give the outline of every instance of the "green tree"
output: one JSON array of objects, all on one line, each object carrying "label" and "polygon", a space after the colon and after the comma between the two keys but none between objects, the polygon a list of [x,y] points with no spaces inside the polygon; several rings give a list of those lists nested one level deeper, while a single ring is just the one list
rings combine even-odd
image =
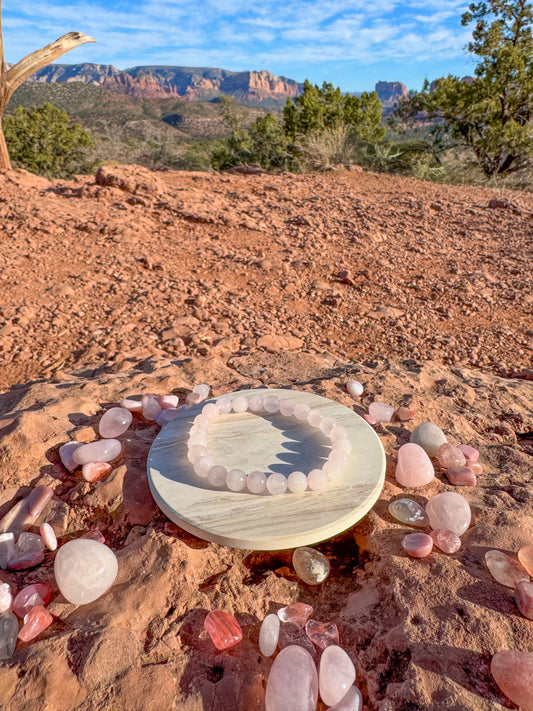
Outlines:
[{"label": "green tree", "polygon": [[479,59],[473,79],[465,80],[452,76],[437,79],[431,86],[427,81],[421,92],[401,102],[398,112],[400,119],[411,118],[420,112],[437,121],[433,130],[434,148],[439,151],[458,146],[465,146],[472,150],[477,162],[487,175],[503,174],[522,168],[533,154],[533,6],[526,0],[490,0],[469,5],[469,10],[462,15],[462,24],[466,26],[475,22],[471,41],[466,48]]},{"label": "green tree", "polygon": [[21,106],[17,107],[11,116],[5,116],[3,121],[5,136],[10,156],[15,163],[26,168],[30,171],[50,178],[71,176],[74,172],[83,170],[86,157],[86,149],[92,145],[89,134],[78,124],[70,124],[67,113],[47,103],[42,107],[31,110]]}]

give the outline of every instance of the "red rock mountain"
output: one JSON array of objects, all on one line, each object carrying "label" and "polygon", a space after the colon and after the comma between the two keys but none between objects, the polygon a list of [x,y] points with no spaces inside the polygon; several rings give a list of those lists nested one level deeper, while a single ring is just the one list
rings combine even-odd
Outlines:
[{"label": "red rock mountain", "polygon": [[402,82],[389,82],[381,81],[376,83],[375,89],[383,106],[387,108],[392,108],[399,99],[407,97],[407,88]]}]

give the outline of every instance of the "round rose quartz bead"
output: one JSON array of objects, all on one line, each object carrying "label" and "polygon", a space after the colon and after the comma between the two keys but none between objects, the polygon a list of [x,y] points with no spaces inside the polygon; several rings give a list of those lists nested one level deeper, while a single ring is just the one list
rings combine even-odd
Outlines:
[{"label": "round rose quartz bead", "polygon": [[198,459],[194,464],[193,468],[195,473],[200,477],[205,478],[207,477],[209,471],[215,464],[211,457],[207,456],[203,456]]},{"label": "round rose quartz bead", "polygon": [[295,402],[291,399],[280,399],[279,408],[280,412],[283,416],[290,417],[294,416],[295,406],[296,406]]},{"label": "round rose quartz bead", "polygon": [[307,417],[307,421],[311,427],[319,428],[323,418],[322,414],[317,410],[311,410]]},{"label": "round rose quartz bead", "polygon": [[342,476],[343,471],[342,466],[340,463],[328,460],[323,466],[322,471],[327,475],[329,482],[335,482],[340,480]]},{"label": "round rose quartz bead", "polygon": [[322,490],[327,488],[329,482],[327,474],[321,469],[313,469],[307,476],[307,482],[310,489],[314,491]]},{"label": "round rose quartz bead", "polygon": [[232,491],[240,491],[244,489],[246,485],[246,475],[244,471],[239,469],[233,469],[228,472],[226,479],[226,486]]},{"label": "round rose quartz bead", "polygon": [[99,423],[99,433],[101,437],[108,438],[115,438],[126,432],[132,422],[133,418],[132,413],[127,409],[119,407],[113,407],[104,413]]},{"label": "round rose quartz bead", "polygon": [[325,435],[329,435],[337,425],[335,418],[331,417],[324,417],[320,423],[320,429]]},{"label": "round rose quartz bead", "polygon": [[192,392],[194,393],[198,393],[203,401],[204,400],[209,396],[210,391],[210,387],[206,384],[199,384],[194,386]]},{"label": "round rose quartz bead", "polygon": [[352,446],[350,441],[346,438],[339,438],[332,443],[332,449],[338,449],[345,452],[349,455],[352,451]]},{"label": "round rose quartz bead", "polygon": [[205,447],[207,446],[207,434],[195,434],[190,436],[188,440],[187,445],[189,449],[193,446],[198,445]]},{"label": "round rose quartz bead", "polygon": [[455,554],[461,547],[461,539],[456,534],[451,531],[443,529],[431,531],[430,534],[436,547],[443,552],[447,554]]},{"label": "round rose quartz bead", "polygon": [[289,476],[287,481],[289,490],[293,493],[300,493],[306,491],[308,484],[307,477],[304,472],[298,471],[293,471]]},{"label": "round rose quartz bead", "polygon": [[208,431],[208,427],[204,425],[200,424],[193,424],[189,431],[189,435],[190,437],[198,435],[205,436],[207,435]]},{"label": "round rose quartz bead", "polygon": [[242,413],[247,411],[248,407],[248,399],[242,395],[238,395],[233,398],[232,403],[232,408],[234,412],[238,413]]},{"label": "round rose quartz bead", "polygon": [[192,405],[199,404],[203,399],[200,394],[201,393],[195,392],[192,392],[188,393],[185,400],[188,405]]},{"label": "round rose quartz bead", "polygon": [[[221,414],[220,410],[216,404],[212,403],[207,403],[202,410],[202,416],[205,422],[209,423],[217,419]],[[234,404],[234,401],[231,403]]]},{"label": "round rose quartz bead", "polygon": [[217,407],[218,407],[221,414],[228,414],[230,411],[231,413],[232,405],[231,397],[223,396],[218,398],[216,402]]},{"label": "round rose quartz bead", "polygon": [[341,466],[345,464],[349,457],[349,454],[345,451],[335,448],[330,451],[328,457],[328,461],[335,463],[342,465]]},{"label": "round rose quartz bead", "polygon": [[48,523],[44,523],[40,526],[39,533],[44,542],[46,546],[49,550],[53,551],[57,549],[57,538],[54,530],[52,526]]},{"label": "round rose quartz bead", "polygon": [[433,546],[433,540],[431,536],[427,534],[417,532],[415,533],[408,534],[403,538],[401,543],[402,547],[411,557],[420,558],[426,557],[431,553]]},{"label": "round rose quartz bead", "polygon": [[193,445],[188,448],[188,452],[187,456],[189,461],[194,464],[198,460],[203,457],[208,455],[208,451],[206,447],[201,445]]},{"label": "round rose quartz bead", "polygon": [[119,457],[122,451],[122,446],[121,442],[115,439],[103,439],[98,441],[83,445],[74,451],[72,457],[76,463],[82,465],[91,462],[109,462]]},{"label": "round rose quartz bead", "polygon": [[253,412],[260,412],[263,408],[263,396],[256,394],[254,394],[248,397],[248,409]]},{"label": "round rose quartz bead", "polygon": [[266,487],[269,493],[273,495],[280,495],[286,492],[287,486],[287,479],[280,473],[273,473],[267,478]]},{"label": "round rose quartz bead", "polygon": [[246,485],[248,489],[251,493],[258,494],[264,491],[266,487],[267,478],[265,473],[260,471],[253,471],[247,475],[246,480]]},{"label": "round rose quartz bead", "polygon": [[348,439],[348,433],[346,429],[340,425],[336,425],[329,434],[329,436],[333,442],[339,440]]},{"label": "round rose quartz bead", "polygon": [[226,467],[219,465],[215,465],[209,469],[207,476],[207,480],[211,485],[216,487],[220,487],[224,486],[226,482],[226,478],[228,473]]},{"label": "round rose quartz bead", "polygon": [[271,413],[275,413],[279,411],[279,405],[280,401],[278,396],[273,395],[269,395],[264,398],[264,402],[263,406],[266,412]]},{"label": "round rose quartz bead", "polygon": [[294,417],[301,421],[306,421],[311,408],[306,404],[300,403],[295,405],[294,412]]}]

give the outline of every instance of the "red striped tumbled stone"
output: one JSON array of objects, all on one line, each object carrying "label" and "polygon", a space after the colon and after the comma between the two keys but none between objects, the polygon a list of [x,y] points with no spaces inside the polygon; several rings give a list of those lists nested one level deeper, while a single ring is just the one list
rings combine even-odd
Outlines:
[{"label": "red striped tumbled stone", "polygon": [[223,610],[215,610],[208,613],[204,621],[204,625],[215,647],[220,650],[228,649],[239,643],[242,639],[242,630],[236,618]]},{"label": "red striped tumbled stone", "polygon": [[38,605],[31,608],[27,615],[24,618],[24,625],[20,630],[18,636],[19,639],[24,642],[28,642],[37,637],[42,632],[50,626],[53,620],[52,615],[42,606]]}]

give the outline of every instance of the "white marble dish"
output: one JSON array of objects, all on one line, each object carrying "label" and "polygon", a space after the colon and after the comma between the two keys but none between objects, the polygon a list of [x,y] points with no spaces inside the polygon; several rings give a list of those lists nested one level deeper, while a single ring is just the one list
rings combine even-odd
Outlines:
[{"label": "white marble dish", "polygon": [[[196,476],[187,457],[187,444],[189,428],[204,403],[190,408],[163,428],[150,449],[147,465],[151,492],[160,509],[176,524],[189,532],[206,540],[233,547],[256,550],[281,550],[312,544],[337,535],[362,519],[379,497],[384,483],[386,463],[385,454],[378,436],[363,419],[344,406],[316,394],[293,390],[261,389],[244,391],[244,394],[272,394],[320,409],[324,416],[332,416],[348,431],[353,449],[339,482],[333,483],[324,491],[307,491],[300,494],[262,495],[211,488],[207,481]],[[322,466],[329,451],[329,439],[308,425],[278,413],[271,415],[263,411],[258,414],[250,412],[222,415],[210,427],[208,439],[209,452],[215,462],[229,468],[239,468],[247,472],[261,470],[267,473],[280,472],[286,476],[294,470],[308,471]]]}]

